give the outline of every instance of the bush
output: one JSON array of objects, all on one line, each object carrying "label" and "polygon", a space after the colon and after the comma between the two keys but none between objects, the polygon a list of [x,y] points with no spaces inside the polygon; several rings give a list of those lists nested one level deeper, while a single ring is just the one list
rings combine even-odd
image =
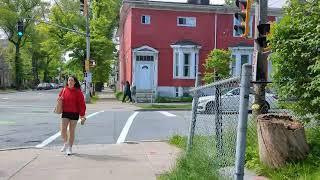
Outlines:
[{"label": "bush", "polygon": [[123,92],[116,92],[115,95],[117,100],[121,101],[123,97]]},{"label": "bush", "polygon": [[273,52],[271,56],[273,67],[273,84],[280,98],[285,99],[296,99],[296,101],[292,101],[286,105],[288,109],[292,110],[299,115],[303,116],[308,115],[312,115],[320,120],[320,70],[320,60],[319,49],[320,45],[319,26],[320,1],[306,1],[302,2],[298,0],[290,0],[288,3],[289,6],[285,9],[284,15],[279,24],[275,24],[271,30],[270,39],[271,48]]}]

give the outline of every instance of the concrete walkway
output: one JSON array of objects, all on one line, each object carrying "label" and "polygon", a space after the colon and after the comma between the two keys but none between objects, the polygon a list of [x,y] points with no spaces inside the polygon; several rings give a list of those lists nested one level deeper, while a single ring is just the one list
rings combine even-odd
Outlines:
[{"label": "concrete walkway", "polygon": [[99,180],[104,180],[108,179],[113,180],[155,180],[157,175],[169,170],[174,166],[175,160],[179,154],[179,149],[164,142],[146,142],[137,144],[122,144],[118,145],[114,144],[106,145],[82,145],[74,146],[73,150],[74,154],[69,157],[60,152],[60,147],[52,147],[44,149],[32,149],[5,151],[0,151],[0,179],[21,180],[86,180],[90,179]]}]

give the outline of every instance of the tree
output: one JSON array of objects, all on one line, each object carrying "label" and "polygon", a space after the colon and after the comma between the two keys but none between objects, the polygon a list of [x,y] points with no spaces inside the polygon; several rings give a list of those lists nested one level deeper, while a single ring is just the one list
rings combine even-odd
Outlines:
[{"label": "tree", "polygon": [[[21,89],[24,75],[23,72],[23,64],[20,58],[20,48],[24,46],[29,37],[30,32],[34,23],[31,19],[25,19],[28,18],[36,18],[41,16],[44,4],[39,0],[0,0],[0,28],[3,29],[7,36],[9,41],[15,46],[15,58],[14,62],[15,70],[15,84],[17,89]],[[24,23],[24,34],[21,39],[18,37],[17,32],[17,27],[16,29],[17,22],[21,19]]]},{"label": "tree", "polygon": [[203,79],[206,83],[210,83],[220,79],[226,78],[229,74],[230,70],[229,65],[230,67],[230,62],[232,62],[231,56],[231,52],[227,50],[213,49],[208,56],[204,65],[205,69],[205,75]]},{"label": "tree", "polygon": [[320,54],[319,50],[320,44],[320,21],[319,17],[320,7],[320,1],[308,1],[304,3],[298,0],[291,0],[287,8],[286,9],[283,17],[279,24],[275,24],[271,30],[270,42],[273,53],[271,57],[273,65],[273,83],[276,90],[280,97],[286,100],[291,99],[290,103],[285,106],[300,115],[314,115],[320,121]]}]

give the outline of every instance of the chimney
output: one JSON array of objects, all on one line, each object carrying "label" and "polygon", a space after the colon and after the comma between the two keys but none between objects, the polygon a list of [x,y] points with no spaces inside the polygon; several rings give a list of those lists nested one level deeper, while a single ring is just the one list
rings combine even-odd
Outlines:
[{"label": "chimney", "polygon": [[209,0],[188,0],[187,3],[191,4],[204,5],[209,5]]}]

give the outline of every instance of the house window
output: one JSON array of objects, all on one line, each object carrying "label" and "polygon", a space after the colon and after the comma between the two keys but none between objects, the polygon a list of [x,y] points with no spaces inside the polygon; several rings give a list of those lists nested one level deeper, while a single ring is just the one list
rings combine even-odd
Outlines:
[{"label": "house window", "polygon": [[175,73],[174,71],[175,74],[175,77],[178,77],[179,75],[179,53],[175,53],[175,58],[174,62],[175,66],[174,65],[175,69]]},{"label": "house window", "polygon": [[236,75],[236,55],[232,55],[231,71],[231,75]]},{"label": "house window", "polygon": [[180,26],[195,27],[196,27],[196,18],[194,17],[178,17],[177,20],[177,25]]},{"label": "house window", "polygon": [[136,56],[136,61],[154,61],[154,56]]},{"label": "house window", "polygon": [[[252,37],[252,30],[253,16],[250,16],[249,26],[250,30],[248,36],[248,37]],[[234,17],[233,19],[233,23],[234,27],[236,25],[240,25],[241,23],[242,22]],[[233,36],[236,37],[240,37],[242,35],[241,32],[233,30]]]},{"label": "house window", "polygon": [[242,65],[248,63],[249,61],[249,55],[241,55],[241,68],[242,66]]},{"label": "house window", "polygon": [[195,57],[194,61],[195,59],[195,64],[194,69],[195,67],[194,74],[195,72],[194,77],[198,76],[197,75],[198,69],[198,59],[197,54],[195,54]]},{"label": "house window", "polygon": [[150,19],[151,19],[149,15],[142,15],[141,18],[141,23],[144,24],[150,24]]},{"label": "house window", "polygon": [[191,67],[190,62],[190,54],[185,53],[184,56],[184,61],[183,68],[184,66],[183,72],[183,76],[185,77],[189,77],[190,75],[190,65]]}]

